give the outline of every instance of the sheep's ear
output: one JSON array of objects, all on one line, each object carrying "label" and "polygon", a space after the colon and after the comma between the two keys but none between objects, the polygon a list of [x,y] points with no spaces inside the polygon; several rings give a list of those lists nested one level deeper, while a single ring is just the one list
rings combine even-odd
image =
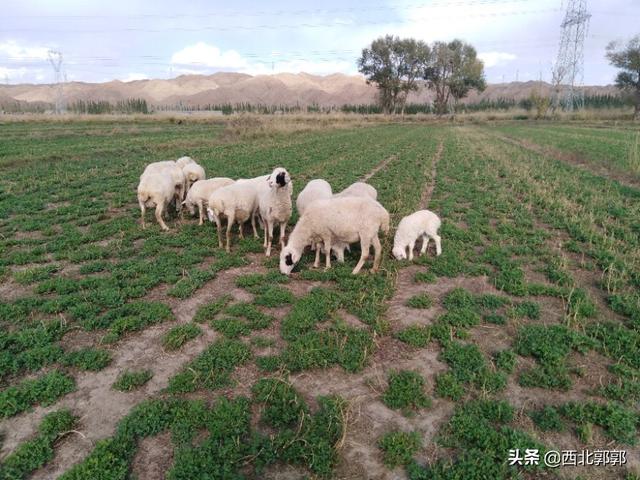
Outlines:
[{"label": "sheep's ear", "polygon": [[285,261],[286,265],[290,266],[293,265],[292,254],[287,254],[285,258]]}]

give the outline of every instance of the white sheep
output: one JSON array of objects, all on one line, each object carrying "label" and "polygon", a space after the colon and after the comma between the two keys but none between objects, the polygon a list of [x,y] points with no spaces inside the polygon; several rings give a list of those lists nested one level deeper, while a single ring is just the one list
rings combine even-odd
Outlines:
[{"label": "white sheep", "polygon": [[[299,220],[290,236],[287,246],[281,251],[280,260],[280,271],[288,276],[296,264],[300,259],[304,248],[315,243],[323,242],[325,251],[330,251],[333,243],[338,242],[348,244],[360,241],[361,249],[361,257],[352,273],[357,274],[361,269],[369,255],[370,245],[374,246],[375,255],[372,269],[374,273],[379,267],[382,249],[378,234],[379,229],[385,233],[389,232],[389,214],[379,203],[368,198],[354,197],[344,197],[316,201],[305,210],[305,214]],[[319,267],[321,249],[317,248],[314,267]],[[331,267],[330,255],[326,255],[326,269]]]},{"label": "white sheep", "polygon": [[170,176],[174,183],[175,191],[175,200],[176,210],[180,211],[182,202],[184,199],[186,192],[186,178],[181,168],[174,161],[159,161],[147,165],[143,173],[140,178],[142,181],[142,177],[148,174],[155,173],[162,173]]},{"label": "white sheep", "polygon": [[428,210],[421,210],[404,217],[400,222],[396,231],[394,239],[394,244],[392,252],[395,258],[399,260],[406,259],[408,250],[408,259],[413,261],[413,249],[418,238],[422,237],[422,243],[420,255],[425,254],[428,244],[430,238],[435,241],[437,255],[441,255],[441,237],[437,234],[441,224],[440,218],[434,213]]},{"label": "white sheep", "polygon": [[187,156],[182,156],[184,157],[181,157],[177,160],[174,162],[181,168],[183,168],[187,165],[195,162],[191,157]]},{"label": "white sheep", "polygon": [[233,184],[234,180],[224,177],[217,177],[209,179],[196,181],[189,190],[183,205],[187,208],[191,215],[195,215],[195,207],[197,206],[199,213],[199,225],[203,224],[205,209],[211,194],[216,190],[225,186]]},{"label": "white sheep", "polygon": [[263,222],[265,231],[264,246],[266,256],[270,256],[273,237],[274,224],[278,223],[280,230],[280,242],[281,248],[284,247],[284,238],[286,231],[286,226],[292,214],[292,205],[291,198],[293,190],[292,182],[289,174],[286,169],[277,166],[267,178],[267,182],[268,188],[259,187],[259,195],[258,200],[260,216]]},{"label": "white sheep", "polygon": [[304,189],[298,194],[296,201],[296,206],[299,216],[302,216],[307,206],[317,200],[332,198],[332,189],[330,184],[326,181],[322,179],[315,179],[308,182]]},{"label": "white sheep", "polygon": [[344,197],[368,197],[374,200],[377,200],[377,190],[372,186],[363,182],[356,182],[351,185],[342,191],[333,196],[339,198]]},{"label": "white sheep", "polygon": [[187,189],[191,188],[191,187],[195,182],[204,180],[206,177],[204,168],[198,164],[194,162],[186,164],[182,169],[184,175],[187,183]]},{"label": "white sheep", "polygon": [[[240,179],[236,180],[236,183],[251,185],[255,189],[256,195],[256,199],[258,199],[262,193],[268,191],[269,187],[268,181],[270,174],[264,175],[247,179]],[[253,228],[254,238],[259,238],[257,231],[255,227],[256,223],[256,217],[259,221],[259,205],[256,200],[256,207],[253,213],[252,226]]]},{"label": "white sheep", "polygon": [[165,173],[161,172],[155,173],[147,173],[141,177],[137,190],[137,196],[141,211],[141,217],[142,229],[146,228],[145,221],[145,217],[146,207],[156,207],[155,216],[159,224],[163,230],[169,230],[162,217],[167,205],[174,199],[175,193],[175,187],[171,177]]},{"label": "white sheep", "polygon": [[244,238],[242,228],[243,223],[250,219],[252,223],[254,234],[257,235],[254,213],[256,209],[257,201],[256,187],[249,182],[243,182],[237,181],[230,185],[220,188],[212,193],[208,200],[208,212],[211,218],[215,219],[218,231],[219,246],[222,247],[221,228],[221,215],[225,216],[228,221],[226,233],[226,251],[230,252],[230,246],[231,228],[234,222],[238,222],[240,238]]}]

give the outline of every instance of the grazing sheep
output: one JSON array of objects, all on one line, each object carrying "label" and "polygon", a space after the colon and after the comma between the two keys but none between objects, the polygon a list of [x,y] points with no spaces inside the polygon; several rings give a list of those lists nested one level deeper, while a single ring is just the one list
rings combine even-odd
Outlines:
[{"label": "grazing sheep", "polygon": [[299,216],[302,216],[307,206],[308,206],[316,200],[332,198],[332,189],[330,184],[326,181],[322,179],[315,179],[308,182],[304,189],[298,194],[296,201],[296,206]]},{"label": "grazing sheep", "polygon": [[180,211],[182,202],[184,199],[186,192],[186,181],[185,176],[181,168],[173,161],[162,161],[148,164],[140,178],[142,181],[142,177],[148,174],[155,173],[161,173],[170,175],[174,183],[175,189],[175,200],[176,210]]},{"label": "grazing sheep", "polygon": [[141,211],[141,217],[142,229],[146,228],[145,222],[145,218],[146,207],[156,207],[155,214],[157,221],[163,230],[169,230],[162,217],[167,205],[175,198],[175,186],[170,176],[161,172],[156,173],[148,173],[142,176],[137,189],[137,196]]},{"label": "grazing sheep", "polygon": [[290,218],[292,213],[292,205],[291,198],[293,190],[292,182],[289,174],[286,169],[277,166],[269,176],[267,180],[268,190],[260,186],[258,200],[260,216],[264,224],[265,236],[263,245],[266,250],[265,255],[270,257],[273,235],[274,225],[278,222],[280,229],[280,240],[281,248],[284,247],[284,238],[286,230],[286,225]]},{"label": "grazing sheep", "polygon": [[422,237],[422,246],[420,251],[420,255],[425,254],[428,244],[430,238],[434,240],[436,245],[436,254],[441,255],[441,237],[437,234],[441,224],[440,218],[434,213],[428,210],[421,210],[403,218],[400,222],[396,231],[394,239],[394,246],[392,252],[396,259],[401,260],[407,258],[407,247],[408,249],[408,259],[413,261],[413,249],[418,238]]},{"label": "grazing sheep", "polygon": [[212,193],[208,200],[209,207],[208,212],[215,220],[218,231],[219,246],[222,247],[221,228],[221,221],[220,216],[224,215],[228,221],[226,233],[226,251],[230,252],[230,246],[231,228],[234,222],[238,222],[240,238],[243,238],[242,224],[250,219],[255,234],[257,235],[255,224],[255,218],[254,213],[256,209],[257,202],[256,187],[249,182],[241,182],[237,181],[230,185],[220,188]]},{"label": "grazing sheep", "polygon": [[208,202],[209,198],[214,191],[225,186],[233,184],[234,180],[223,177],[218,177],[205,180],[200,180],[194,183],[188,192],[183,205],[187,208],[191,215],[195,215],[195,207],[198,206],[199,216],[199,225],[203,224],[205,210],[205,206]]},{"label": "grazing sheep", "polygon": [[191,157],[187,156],[183,156],[174,162],[181,168],[183,168],[187,165],[195,162]]},{"label": "grazing sheep", "polygon": [[338,198],[347,197],[368,197],[374,200],[377,200],[377,193],[376,189],[372,186],[368,184],[361,182],[356,182],[351,185],[342,191],[333,196]]},{"label": "grazing sheep", "polygon": [[183,173],[185,177],[187,184],[187,189],[191,188],[191,187],[195,182],[203,180],[206,178],[205,171],[203,167],[194,162],[186,165],[182,168]]},{"label": "grazing sheep", "polygon": [[[352,197],[318,200],[306,209],[305,213],[299,220],[290,236],[287,246],[281,251],[280,260],[280,271],[286,275],[290,274],[294,266],[300,259],[305,246],[316,243],[323,242],[325,251],[329,252],[334,241],[348,244],[360,241],[362,254],[359,261],[352,273],[357,274],[361,269],[369,255],[369,247],[373,244],[375,253],[372,271],[378,271],[382,248],[377,234],[380,229],[386,234],[389,230],[389,214],[379,203],[367,198]],[[319,267],[320,255],[319,247],[316,251],[315,268]],[[326,255],[326,268],[331,268],[330,255]]]}]

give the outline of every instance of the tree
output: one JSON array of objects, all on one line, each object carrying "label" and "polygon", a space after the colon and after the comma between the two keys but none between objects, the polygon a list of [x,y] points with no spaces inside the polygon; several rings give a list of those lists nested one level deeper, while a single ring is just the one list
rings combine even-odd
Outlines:
[{"label": "tree", "polygon": [[436,113],[440,115],[446,113],[451,100],[456,104],[461,99],[465,97],[472,88],[482,91],[487,87],[484,77],[484,63],[477,57],[477,53],[474,47],[459,40],[454,40],[450,42],[435,42],[431,50],[431,61],[424,72],[424,78],[435,91],[436,97],[434,102]]},{"label": "tree", "polygon": [[361,57],[358,61],[358,69],[366,78],[368,84],[375,83],[378,89],[379,101],[384,113],[396,112],[399,105],[403,114],[407,98],[410,91],[417,90],[418,86],[417,81],[423,72],[430,57],[430,51],[426,43],[412,39],[402,39],[394,36],[388,35],[374,40],[370,47],[363,49]]},{"label": "tree", "polygon": [[606,56],[611,65],[621,70],[617,75],[615,82],[617,87],[622,90],[629,93],[633,96],[635,106],[634,119],[640,119],[640,34],[633,38],[624,46],[615,41],[610,43],[606,49]]}]

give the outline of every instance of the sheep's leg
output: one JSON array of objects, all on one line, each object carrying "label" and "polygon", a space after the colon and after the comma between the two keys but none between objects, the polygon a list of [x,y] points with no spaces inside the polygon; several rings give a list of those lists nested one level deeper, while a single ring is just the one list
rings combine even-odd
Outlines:
[{"label": "sheep's leg", "polygon": [[232,214],[228,216],[228,222],[226,232],[226,252],[230,252],[231,230],[232,227],[235,222],[235,216],[236,215]]},{"label": "sheep's leg", "polygon": [[377,234],[372,239],[374,250],[374,259],[373,266],[371,271],[374,273],[378,271],[380,265],[382,249],[380,241]]},{"label": "sheep's leg", "polygon": [[157,203],[155,211],[155,215],[156,219],[163,230],[168,231],[169,229],[165,223],[162,217],[162,215],[164,208],[164,204],[162,203]]},{"label": "sheep's leg", "polygon": [[239,235],[240,239],[244,239],[243,230],[243,222],[239,221],[238,220]]},{"label": "sheep's leg", "polygon": [[223,248],[222,235],[222,230],[221,221],[219,215],[214,214],[214,218],[216,223],[219,248]]},{"label": "sheep's leg", "polygon": [[325,270],[327,270],[331,268],[331,239],[332,238],[328,237],[324,239],[325,261]]},{"label": "sheep's leg", "polygon": [[441,237],[438,235],[434,235],[434,238],[433,236],[436,246],[436,255],[438,256],[442,253],[441,244]]},{"label": "sheep's leg", "polygon": [[268,239],[267,242],[266,256],[270,256],[271,252],[271,249],[273,238],[274,223],[271,221],[266,221],[265,224],[265,238]]},{"label": "sheep's leg", "polygon": [[[313,267],[315,268],[319,268],[320,262],[320,252],[321,248],[322,248],[320,244],[315,244],[316,246],[315,260],[314,261]],[[314,245],[314,244],[313,242],[312,245]]]},{"label": "sheep's leg", "polygon": [[281,249],[285,247],[286,226],[287,225],[286,222],[281,222],[280,225],[280,243]]},{"label": "sheep's leg", "polygon": [[251,221],[254,237],[255,239],[259,238],[256,227],[256,214],[254,213],[251,217]]},{"label": "sheep's leg", "polygon": [[358,263],[352,272],[354,275],[359,273],[367,259],[368,258],[370,245],[369,241],[364,239],[360,236],[361,248],[361,255],[360,259]]},{"label": "sheep's leg", "polygon": [[202,201],[201,200],[198,204],[199,214],[199,224],[200,226],[203,225],[204,219],[204,206]]},{"label": "sheep's leg", "polygon": [[143,229],[147,228],[146,227],[145,222],[145,214],[146,212],[145,203],[140,201],[139,203],[141,211],[141,224]]},{"label": "sheep's leg", "polygon": [[429,240],[429,236],[425,234],[425,235],[422,236],[422,245],[420,253],[420,256],[424,255],[426,253],[428,246]]},{"label": "sheep's leg", "polygon": [[414,240],[410,242],[409,247],[409,261],[412,261],[413,259],[413,253],[416,241],[417,240]]}]

